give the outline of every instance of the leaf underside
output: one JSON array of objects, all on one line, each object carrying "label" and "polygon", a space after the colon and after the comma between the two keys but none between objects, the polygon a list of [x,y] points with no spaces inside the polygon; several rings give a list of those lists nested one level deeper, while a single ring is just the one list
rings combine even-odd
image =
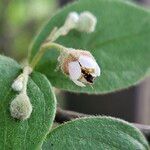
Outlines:
[{"label": "leaf underside", "polygon": [[149,74],[150,64],[149,58],[150,54],[150,42],[147,40],[150,39],[150,13],[142,8],[134,5],[129,2],[125,1],[113,0],[85,0],[73,3],[64,8],[51,18],[49,22],[45,26],[35,40],[30,50],[30,56],[29,60],[31,61],[39,49],[40,45],[46,38],[55,26],[59,27],[63,25],[66,17],[70,12],[75,11],[79,13],[83,11],[89,11],[96,16],[98,21],[95,32],[90,34],[84,33],[80,33],[77,31],[71,31],[68,35],[64,37],[60,37],[57,42],[67,47],[72,47],[77,49],[81,49],[88,50],[93,54],[101,68],[103,74],[98,78],[96,79],[95,83],[92,88],[89,86],[82,88],[77,86],[67,77],[60,71],[54,71],[57,67],[57,61],[58,53],[53,50],[48,51],[37,66],[36,70],[45,74],[51,82],[53,86],[64,90],[76,92],[91,93],[105,93],[114,91],[122,89],[134,85],[143,79],[147,75]]}]

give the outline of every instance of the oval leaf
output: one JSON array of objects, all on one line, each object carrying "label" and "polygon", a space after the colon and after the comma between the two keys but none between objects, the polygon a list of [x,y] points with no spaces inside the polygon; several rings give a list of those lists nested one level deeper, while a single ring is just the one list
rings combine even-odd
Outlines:
[{"label": "oval leaf", "polygon": [[121,89],[126,88],[137,83],[142,79],[148,74],[149,74],[150,64],[149,58],[150,54],[150,42],[146,41],[150,38],[150,13],[142,8],[134,5],[129,2],[116,0],[85,0],[83,1],[79,1],[67,6],[60,11],[54,16],[50,20],[37,37],[33,44],[31,49],[30,60],[35,56],[41,44],[46,38],[55,26],[59,27],[64,24],[65,19],[68,14],[73,11],[77,11],[79,13],[83,11],[89,11],[94,14],[97,18],[98,24],[97,22],[96,30],[93,34],[80,33],[76,31],[71,31],[68,35],[64,37],[60,37],[57,42],[67,47],[72,47],[78,49],[82,49],[89,50],[94,56],[101,67],[102,73],[101,77],[98,78],[93,86],[93,90],[89,85],[85,88],[81,88],[77,86],[59,71],[54,71],[57,67],[57,61],[58,53],[52,51],[48,51],[43,58],[36,68],[39,71],[45,74],[52,83],[53,86],[60,88],[64,90],[72,91],[77,92],[100,93],[105,93],[110,92]]},{"label": "oval leaf", "polygon": [[84,118],[75,120],[64,124],[60,126],[55,129],[48,135],[47,139],[43,145],[43,147],[42,145],[43,150],[68,150],[72,149],[83,150],[107,150],[105,149],[112,150],[148,150],[149,148],[148,144],[141,132],[130,124],[124,121],[117,119],[116,119],[109,117],[92,117],[90,118]]},{"label": "oval leaf", "polygon": [[22,149],[32,149],[32,150],[40,148],[45,137],[48,133],[53,121],[55,113],[56,106],[55,97],[52,91],[49,81],[46,79],[47,78],[39,73],[34,72],[31,76],[28,83],[28,95],[32,104],[33,108],[32,114],[31,114],[30,118],[24,121],[20,121],[15,119],[11,117],[9,109],[11,101],[14,99],[17,94],[17,93],[12,90],[11,85],[16,77],[20,74],[21,70],[21,67],[13,60],[9,58],[2,56],[0,56],[0,149],[9,149],[13,150]]}]

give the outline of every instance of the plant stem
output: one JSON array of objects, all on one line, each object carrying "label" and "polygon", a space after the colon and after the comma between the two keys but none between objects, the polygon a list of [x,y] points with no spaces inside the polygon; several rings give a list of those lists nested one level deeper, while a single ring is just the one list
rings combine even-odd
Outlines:
[{"label": "plant stem", "polygon": [[26,94],[27,88],[28,79],[30,74],[31,74],[32,70],[29,66],[25,66],[27,67],[24,67],[22,75],[24,78],[23,84],[23,88],[21,92]]},{"label": "plant stem", "polygon": [[33,70],[34,69],[36,65],[37,65],[41,58],[47,50],[49,50],[53,48],[60,51],[66,51],[66,48],[63,46],[59,44],[51,42],[46,42],[48,43],[44,43],[41,47],[40,49],[36,54],[32,60],[30,64],[30,66]]},{"label": "plant stem", "polygon": [[[60,123],[62,123],[73,120],[74,119],[84,117],[89,117],[93,115],[89,115],[85,114],[72,111],[64,110],[62,110],[62,109],[58,107],[57,110],[56,116],[55,118],[55,122]],[[142,132],[148,141],[149,143],[150,141],[150,126],[141,124],[133,123],[132,124]]]},{"label": "plant stem", "polygon": [[37,64],[40,60],[44,53],[48,50],[52,48],[54,48],[60,51],[64,51],[66,48],[61,45],[60,45],[56,43],[53,42],[61,36],[64,36],[68,34],[73,28],[74,30],[74,26],[68,26],[66,23],[66,21],[63,26],[59,28],[55,27],[54,28],[51,32],[49,36],[46,40],[45,43],[42,44],[39,51],[36,54],[32,60],[30,64],[30,66],[33,70]]}]

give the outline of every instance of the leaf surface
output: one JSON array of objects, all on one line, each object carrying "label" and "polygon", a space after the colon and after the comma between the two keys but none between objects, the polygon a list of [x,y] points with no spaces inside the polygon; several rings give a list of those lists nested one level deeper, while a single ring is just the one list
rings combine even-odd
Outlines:
[{"label": "leaf surface", "polygon": [[51,132],[49,134],[42,148],[44,150],[68,150],[72,149],[77,150],[107,150],[105,149],[112,150],[148,150],[149,148],[148,144],[141,132],[130,124],[122,120],[109,117],[93,117],[89,118],[84,118],[75,120],[64,124],[56,128]]},{"label": "leaf surface", "polygon": [[40,74],[41,73],[34,72],[29,79],[27,90],[28,95],[32,104],[33,108],[32,114],[31,114],[30,118],[24,121],[20,121],[15,119],[11,117],[9,109],[11,101],[14,99],[17,94],[17,93],[12,90],[11,85],[13,82],[21,72],[21,67],[13,60],[9,58],[4,56],[0,56],[0,149],[9,149],[13,150],[26,149],[40,149],[41,146],[43,141],[48,133],[51,126],[53,122],[55,114],[56,104],[55,97],[52,90],[51,86],[48,80],[45,76]]},{"label": "leaf surface", "polygon": [[35,40],[30,50],[30,62],[39,49],[40,45],[44,41],[55,26],[59,27],[63,25],[66,17],[70,12],[75,11],[79,13],[85,11],[89,11],[94,14],[97,18],[97,22],[96,30],[92,34],[80,33],[77,31],[71,31],[68,35],[64,37],[60,37],[57,42],[67,47],[70,47],[78,49],[89,50],[93,54],[101,68],[103,74],[98,78],[96,80],[93,89],[89,86],[83,88],[76,86],[73,82],[60,71],[55,71],[58,65],[57,61],[58,53],[53,50],[49,50],[44,56],[35,69],[45,74],[51,82],[54,87],[60,88],[64,90],[76,92],[91,93],[105,93],[114,91],[129,87],[138,83],[146,76],[150,74],[150,63],[149,59],[150,53],[150,42],[147,40],[150,39],[150,12],[146,10],[127,1],[111,0],[84,0],[82,1],[78,1],[69,5],[54,15],[41,31]]}]

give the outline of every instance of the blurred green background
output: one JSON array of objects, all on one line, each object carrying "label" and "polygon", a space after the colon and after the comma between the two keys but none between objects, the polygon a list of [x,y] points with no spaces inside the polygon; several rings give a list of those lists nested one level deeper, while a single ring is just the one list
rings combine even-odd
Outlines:
[{"label": "blurred green background", "polygon": [[[34,37],[45,22],[56,12],[59,7],[73,0],[22,0],[0,0],[0,53],[5,55],[10,56],[18,60],[21,60],[26,57],[28,48],[30,44]],[[150,1],[150,0],[141,0],[147,2]]]},{"label": "blurred green background", "polygon": [[52,16],[57,9],[58,7],[58,2],[55,0],[35,0],[37,1],[29,0],[1,0],[0,3],[0,53],[10,56],[18,60],[21,60],[27,56],[27,53],[29,45],[40,28],[46,20]]}]

